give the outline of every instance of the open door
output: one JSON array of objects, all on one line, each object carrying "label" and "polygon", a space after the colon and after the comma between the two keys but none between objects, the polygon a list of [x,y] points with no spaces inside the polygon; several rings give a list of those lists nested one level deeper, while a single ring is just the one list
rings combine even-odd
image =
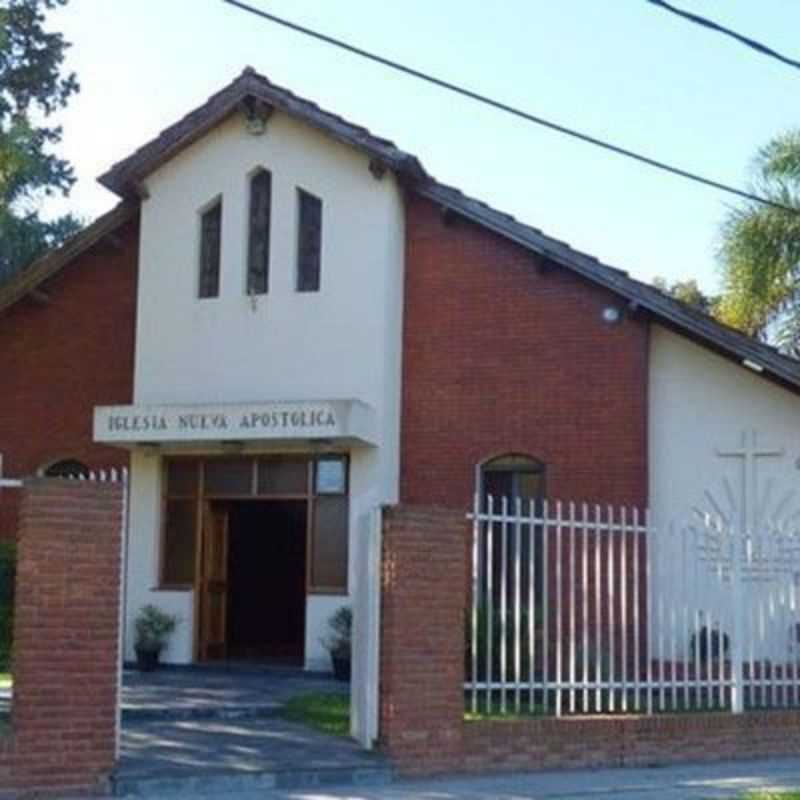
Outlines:
[{"label": "open door", "polygon": [[228,558],[229,514],[227,509],[206,502],[204,512],[200,588],[200,600],[199,655],[201,660],[217,660],[226,658],[226,630],[228,590]]}]

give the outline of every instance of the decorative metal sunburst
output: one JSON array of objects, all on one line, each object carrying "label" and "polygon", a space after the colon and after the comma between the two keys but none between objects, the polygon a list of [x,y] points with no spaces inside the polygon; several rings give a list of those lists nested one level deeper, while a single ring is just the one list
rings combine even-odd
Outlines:
[{"label": "decorative metal sunburst", "polygon": [[773,476],[762,480],[757,466],[764,459],[784,456],[784,449],[761,446],[757,431],[742,431],[739,447],[727,450],[717,449],[717,455],[722,458],[737,458],[741,464],[738,490],[728,475],[724,476],[715,490],[704,490],[704,503],[693,508],[687,530],[693,536],[698,558],[727,582],[738,569],[742,580],[764,582],[776,580],[780,576],[800,574],[800,508],[797,501],[797,490],[791,489],[780,492]]}]

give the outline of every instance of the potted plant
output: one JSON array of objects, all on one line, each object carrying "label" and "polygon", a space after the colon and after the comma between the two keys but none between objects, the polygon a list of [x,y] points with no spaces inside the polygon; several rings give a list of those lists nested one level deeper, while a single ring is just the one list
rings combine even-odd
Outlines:
[{"label": "potted plant", "polygon": [[330,654],[335,678],[342,681],[349,681],[351,676],[352,619],[352,610],[347,606],[341,606],[328,620],[329,633],[322,641],[323,646],[327,649]]},{"label": "potted plant", "polygon": [[135,622],[135,648],[138,669],[145,672],[155,670],[159,664],[160,656],[170,636],[174,631],[179,621],[177,617],[169,614],[152,605],[146,605],[140,611]]}]

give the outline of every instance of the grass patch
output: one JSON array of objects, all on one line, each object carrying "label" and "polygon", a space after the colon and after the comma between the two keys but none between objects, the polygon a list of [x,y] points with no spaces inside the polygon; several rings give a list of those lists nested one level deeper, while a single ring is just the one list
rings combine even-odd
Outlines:
[{"label": "grass patch", "polygon": [[800,791],[789,791],[785,792],[781,791],[775,792],[757,792],[749,793],[743,796],[743,800],[800,800]]},{"label": "grass patch", "polygon": [[303,723],[323,733],[340,736],[348,736],[350,729],[350,705],[349,696],[344,694],[320,693],[310,693],[291,698],[281,710],[281,717],[290,721]]},{"label": "grass patch", "polygon": [[11,674],[6,672],[0,672],[0,688],[7,688],[11,687],[13,683],[13,679]]},{"label": "grass patch", "polygon": [[514,721],[552,716],[552,714],[546,714],[543,706],[535,706],[532,710],[526,709],[519,712],[511,710],[504,712],[500,711],[499,706],[497,710],[487,710],[485,707],[474,712],[470,709],[466,710],[464,714],[464,721],[469,722],[492,721]]}]

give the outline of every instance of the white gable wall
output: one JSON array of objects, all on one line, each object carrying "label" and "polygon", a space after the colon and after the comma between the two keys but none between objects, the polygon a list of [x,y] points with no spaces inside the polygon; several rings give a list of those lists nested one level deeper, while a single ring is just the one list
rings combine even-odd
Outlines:
[{"label": "white gable wall", "polygon": [[[150,196],[142,205],[140,282],[134,403],[183,403],[200,393],[207,401],[236,402],[268,398],[357,397],[375,404],[384,397],[384,363],[389,307],[397,302],[392,281],[403,267],[403,213],[399,192],[391,175],[378,182],[369,174],[367,157],[277,112],[261,137],[248,134],[239,114],[158,170],[146,183]],[[246,293],[249,175],[260,166],[272,171],[271,269],[269,295],[258,297],[255,312]],[[320,293],[295,292],[298,186],[323,200],[322,284]],[[221,289],[219,298],[198,300],[199,213],[221,194],[223,200]]]},{"label": "white gable wall", "polygon": [[[378,447],[351,450],[351,563],[360,518],[377,504],[397,501],[398,483],[404,211],[400,189],[390,172],[380,181],[370,175],[367,156],[277,111],[262,136],[248,134],[239,113],[158,169],[145,183],[149,198],[142,203],[134,404],[232,403],[329,398],[357,398],[376,410]],[[158,540],[158,457],[138,455],[133,459],[133,492],[128,602],[129,621],[144,603],[154,602],[179,611],[184,623],[168,654],[171,661],[192,660],[193,593],[156,593]],[[269,293],[252,299],[246,295],[246,275],[250,174],[261,166],[272,173]],[[297,188],[318,196],[323,201],[321,291],[296,293]],[[197,299],[200,212],[219,196],[223,201],[220,297]],[[307,666],[328,666],[319,640],[326,617],[347,597],[310,597],[308,605]]]},{"label": "white gable wall", "polygon": [[[672,595],[687,602],[690,620],[694,609],[725,617],[730,611],[730,587],[721,584],[708,563],[682,555],[681,531],[699,520],[696,511],[726,517],[737,530],[755,527],[758,533],[768,521],[799,526],[800,518],[790,519],[800,511],[800,397],[747,369],[658,325],[651,326],[649,406],[649,486],[650,504],[661,542],[673,540],[654,554],[659,578],[670,587]],[[745,470],[744,459],[719,455],[752,442],[754,433],[758,450],[781,451],[780,455],[758,457],[755,470]],[[800,567],[790,568],[781,578],[775,596],[782,590],[785,598],[800,575]],[[785,646],[789,624],[775,632],[775,647]],[[690,634],[679,616],[679,647],[687,645]],[[750,606],[759,601],[758,591],[769,592],[768,587],[750,587]],[[694,542],[691,532],[685,541],[690,554]]]}]

